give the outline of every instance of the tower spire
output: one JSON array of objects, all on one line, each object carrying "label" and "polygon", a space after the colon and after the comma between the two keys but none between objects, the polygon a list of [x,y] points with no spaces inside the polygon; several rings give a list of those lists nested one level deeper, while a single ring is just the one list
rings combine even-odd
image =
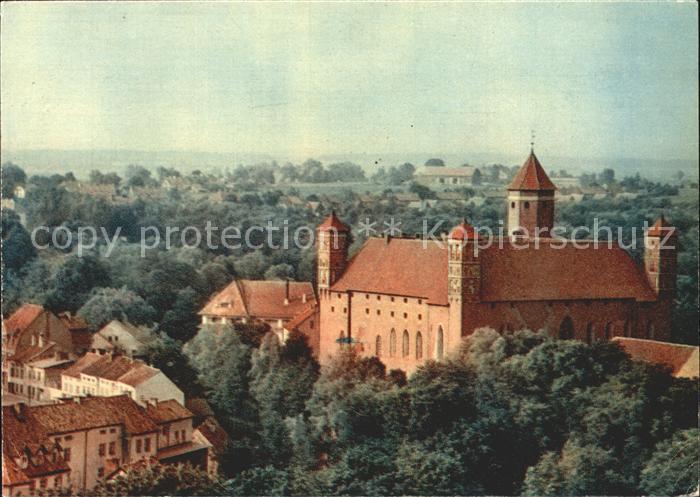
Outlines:
[{"label": "tower spire", "polygon": [[532,130],[531,131],[531,143],[530,141],[531,149],[531,154],[534,154],[534,147],[535,137],[535,133],[534,129]]}]

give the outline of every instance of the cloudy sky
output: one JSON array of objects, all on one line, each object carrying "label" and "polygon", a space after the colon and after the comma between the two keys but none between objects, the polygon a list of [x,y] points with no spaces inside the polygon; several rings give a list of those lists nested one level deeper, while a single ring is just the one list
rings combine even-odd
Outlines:
[{"label": "cloudy sky", "polygon": [[323,154],[382,152],[502,153],[519,155],[529,147],[531,128],[536,132],[538,149],[566,156],[696,159],[698,154],[698,96],[697,7],[696,3],[628,4],[342,3],[223,3],[211,4],[30,2],[2,4],[2,149],[122,149],[265,153],[301,157]]}]

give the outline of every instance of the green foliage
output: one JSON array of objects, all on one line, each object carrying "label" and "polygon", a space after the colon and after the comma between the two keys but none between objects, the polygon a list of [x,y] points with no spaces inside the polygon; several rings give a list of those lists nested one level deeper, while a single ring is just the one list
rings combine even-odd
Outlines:
[{"label": "green foliage", "polygon": [[14,190],[16,186],[22,186],[25,184],[27,177],[23,169],[16,165],[10,162],[6,162],[0,167],[2,188],[2,198],[13,198],[14,194]]},{"label": "green foliage", "polygon": [[144,354],[146,362],[159,369],[184,392],[186,398],[196,398],[204,395],[204,388],[201,386],[197,372],[190,363],[187,357],[183,352],[183,347],[182,343],[164,334],[158,334],[154,340],[148,343]]},{"label": "green foliage", "polygon": [[0,233],[2,237],[2,262],[3,274],[7,270],[12,270],[16,271],[21,269],[31,260],[36,256],[36,250],[33,245],[29,234],[20,222],[19,217],[12,211],[2,210],[2,224]]},{"label": "green foliage", "polygon": [[136,293],[125,288],[118,289],[112,288],[96,288],[90,297],[79,310],[78,314],[85,318],[92,330],[98,330],[113,319],[125,321],[135,325],[152,325],[156,314],[155,309],[149,305]]},{"label": "green foliage", "polygon": [[119,475],[110,480],[100,481],[92,491],[92,495],[109,496],[109,497],[146,495],[151,496],[197,496],[222,495],[227,492],[223,482],[216,478],[209,475],[203,470],[187,465],[170,465],[150,464],[127,469],[123,475]]},{"label": "green foliage", "polygon": [[696,428],[676,432],[672,438],[660,442],[642,470],[641,479],[641,488],[646,495],[671,495],[690,494],[697,490],[700,473],[698,461],[700,454],[699,445],[700,431]]},{"label": "green foliage", "polygon": [[47,295],[44,303],[46,307],[55,312],[67,310],[73,313],[77,312],[89,299],[94,288],[109,286],[110,280],[107,268],[104,262],[94,254],[90,254],[82,256],[74,255],[67,258],[65,262],[53,276],[50,290]]}]

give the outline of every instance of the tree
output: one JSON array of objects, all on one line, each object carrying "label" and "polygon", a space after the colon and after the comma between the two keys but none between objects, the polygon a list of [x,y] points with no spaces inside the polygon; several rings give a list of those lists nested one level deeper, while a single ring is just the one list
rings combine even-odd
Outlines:
[{"label": "tree", "polygon": [[478,168],[474,170],[471,180],[471,182],[473,186],[477,186],[481,185],[482,181],[482,176],[481,172]]},{"label": "tree", "polygon": [[199,299],[194,289],[188,286],[178,292],[171,308],[165,312],[158,328],[163,331],[173,338],[180,341],[185,342],[192,338],[196,334],[199,321],[198,313],[201,307]]},{"label": "tree", "polygon": [[607,185],[611,185],[615,180],[615,172],[614,170],[610,168],[605,168],[607,169],[603,169],[602,173],[601,173],[599,178],[602,183]]},{"label": "tree", "polygon": [[18,270],[25,266],[26,263],[36,257],[36,250],[29,234],[20,222],[19,217],[14,211],[2,210],[2,225],[1,229],[2,243],[2,261],[3,273],[7,270]]},{"label": "tree", "polygon": [[301,414],[304,410],[306,401],[310,398],[319,370],[318,364],[313,357],[305,335],[295,331],[289,335],[284,345],[280,345],[277,335],[271,331],[265,336],[259,348],[252,353],[250,376],[251,380],[251,393],[258,407],[261,427],[260,438],[266,451],[265,459],[278,466],[285,466],[291,457],[292,445],[286,419]]},{"label": "tree", "polygon": [[89,181],[94,184],[109,185],[114,185],[115,187],[119,185],[122,179],[115,173],[103,173],[98,170],[92,170],[89,174]]},{"label": "tree", "polygon": [[439,158],[431,158],[426,161],[424,165],[427,167],[444,167],[445,165],[444,160]]},{"label": "tree", "polygon": [[698,487],[699,460],[698,440],[700,432],[697,428],[678,431],[671,439],[660,442],[657,446],[652,456],[646,464],[641,473],[641,490],[648,495],[673,495],[692,494]]},{"label": "tree", "polygon": [[151,183],[151,172],[147,169],[141,166],[132,164],[127,166],[126,170],[126,174],[127,186],[134,187],[140,187],[149,186]]},{"label": "tree", "polygon": [[428,187],[419,183],[413,182],[409,188],[409,191],[418,195],[422,199],[420,200],[435,198],[436,196],[435,192]]},{"label": "tree", "polygon": [[283,264],[272,265],[264,274],[264,279],[269,280],[284,280],[293,279],[295,275],[294,267],[288,264]]},{"label": "tree", "polygon": [[199,381],[197,372],[190,363],[187,357],[183,352],[183,347],[182,343],[168,336],[163,333],[155,334],[155,339],[148,343],[144,353],[147,363],[159,369],[181,389],[185,394],[185,398],[194,398],[204,396],[204,389]]},{"label": "tree", "polygon": [[156,315],[155,309],[136,293],[123,286],[121,289],[109,288],[96,288],[90,297],[79,310],[78,314],[85,318],[92,330],[98,330],[113,319],[124,321],[136,325],[152,325]]},{"label": "tree", "polygon": [[1,172],[2,192],[2,198],[13,198],[14,194],[14,190],[17,186],[21,186],[25,184],[27,177],[23,169],[11,162],[6,162],[0,168]]},{"label": "tree", "polygon": [[127,468],[124,474],[119,475],[109,480],[102,480],[90,491],[94,495],[117,497],[131,495],[168,496],[172,495],[195,496],[222,495],[226,493],[224,482],[215,477],[210,476],[206,471],[187,464],[167,465],[144,463]]},{"label": "tree", "polygon": [[90,297],[93,288],[109,286],[110,280],[106,266],[98,257],[92,254],[81,256],[73,255],[68,257],[52,278],[51,283],[51,288],[47,294],[45,303],[46,307],[55,312],[68,311],[75,313],[85,304]]}]

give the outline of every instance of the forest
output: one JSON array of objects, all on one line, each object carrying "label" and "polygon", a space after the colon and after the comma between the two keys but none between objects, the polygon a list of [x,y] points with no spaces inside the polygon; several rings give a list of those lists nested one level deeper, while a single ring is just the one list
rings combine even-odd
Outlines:
[{"label": "forest", "polygon": [[[293,335],[282,347],[263,324],[236,325],[230,333],[220,333],[200,324],[198,313],[210,296],[235,278],[315,280],[314,249],[210,249],[205,245],[160,247],[141,257],[139,242],[141,227],[194,226],[204,230],[206,225],[247,227],[286,220],[291,230],[305,225],[313,229],[332,208],[322,200],[315,209],[280,204],[281,196],[295,193],[293,188],[251,176],[254,167],[240,169],[236,181],[245,183],[245,195],[222,201],[169,189],[159,196],[118,203],[65,188],[73,175],[27,176],[20,167],[3,168],[3,184],[28,184],[26,198],[16,199],[24,218],[11,209],[2,209],[3,316],[26,302],[39,303],[54,311],[68,311],[84,316],[94,330],[116,317],[154,330],[147,358],[191,396],[205,396],[231,438],[221,479],[185,486],[178,475],[159,475],[171,484],[150,488],[147,474],[133,483],[156,494],[209,495],[213,492],[237,495],[395,494],[658,495],[688,492],[697,484],[697,384],[674,378],[665,370],[632,361],[612,344],[555,341],[534,330],[503,336],[484,328],[467,340],[459,354],[442,363],[429,362],[408,378],[400,371],[387,371],[379,359],[361,359],[348,350],[322,371],[302,336]],[[623,240],[662,213],[679,231],[679,277],[673,335],[675,341],[698,344],[698,197],[680,197],[675,187],[632,177],[618,181],[641,192],[636,199],[610,197],[557,205],[556,224],[567,227],[602,225],[622,229]],[[432,224],[443,219],[444,231],[466,216],[473,225],[497,228],[506,208],[502,199],[487,198],[482,204],[438,204],[421,211],[393,202],[356,203],[350,188],[337,196],[338,215],[351,226],[368,217],[381,223],[393,217],[401,220],[404,233],[421,232],[424,219]],[[32,245],[30,233],[39,226],[76,232],[82,227],[104,228],[110,236],[121,235],[108,258],[104,244],[79,257],[75,245],[39,250]],[[92,183],[154,187],[175,173],[133,168],[128,179],[106,172],[91,175]],[[409,189],[411,170],[397,166],[385,185],[388,192]],[[104,487],[105,496],[127,491]],[[301,169],[307,179],[320,167]],[[356,171],[338,181],[360,180]],[[350,253],[365,241],[357,234]],[[640,261],[641,246],[631,252]]]}]

